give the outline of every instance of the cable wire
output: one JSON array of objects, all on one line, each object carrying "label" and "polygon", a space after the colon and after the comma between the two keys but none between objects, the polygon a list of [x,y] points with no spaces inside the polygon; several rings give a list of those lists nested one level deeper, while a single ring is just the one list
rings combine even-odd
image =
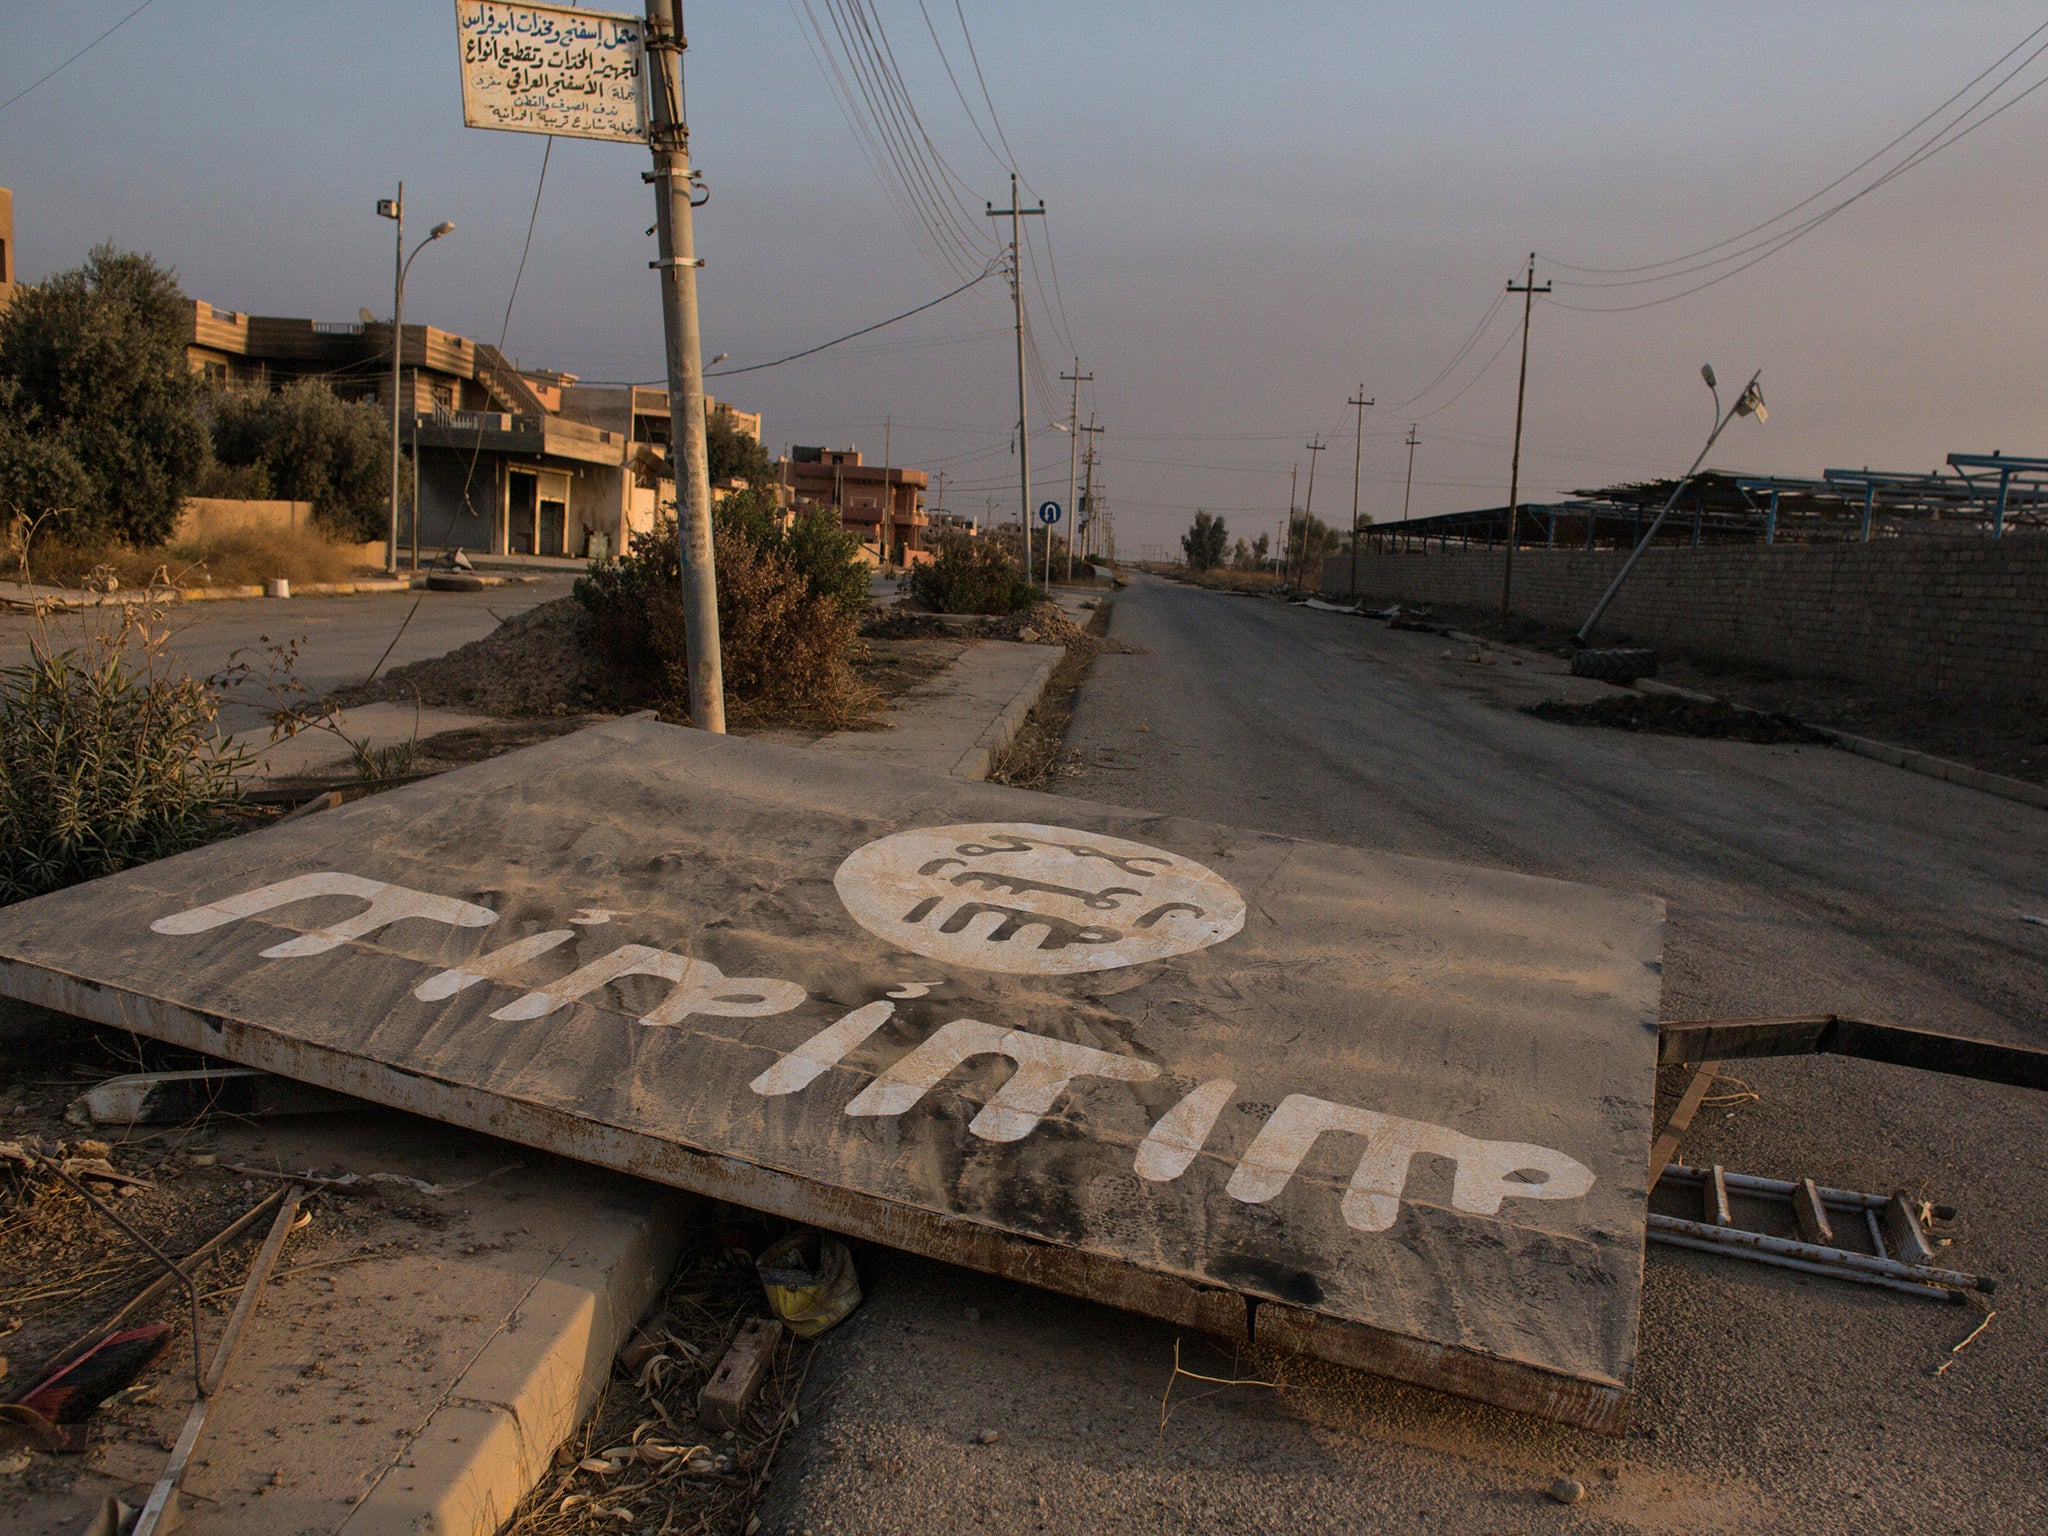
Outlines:
[{"label": "cable wire", "polygon": [[947,293],[907,311],[822,344],[767,362],[705,373],[706,378],[728,377],[771,368],[814,355],[845,342],[867,334],[934,307],[964,292],[1001,269],[992,264],[979,275]]},{"label": "cable wire", "polygon": [[1723,240],[1666,260],[1634,266],[1609,268],[1578,265],[1549,256],[1542,257],[1551,266],[1567,270],[1607,276],[1630,275],[1678,265],[1740,241],[1766,229],[1822,197],[1882,157],[1934,119],[2044,31],[2048,31],[2048,22],[2044,22],[1927,114],[1850,169],[1805,198],[1765,220]]},{"label": "cable wire", "polygon": [[33,82],[0,103],[0,111],[4,111],[68,68],[124,27],[155,1],[143,0],[140,4],[91,41]]}]

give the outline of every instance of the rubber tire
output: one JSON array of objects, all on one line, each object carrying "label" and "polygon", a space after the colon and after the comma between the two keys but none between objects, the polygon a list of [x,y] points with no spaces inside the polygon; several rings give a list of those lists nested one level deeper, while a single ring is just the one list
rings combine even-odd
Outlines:
[{"label": "rubber tire", "polygon": [[1572,675],[1617,683],[1629,683],[1641,678],[1655,676],[1658,670],[1656,654],[1653,650],[1638,648],[1613,648],[1580,651],[1571,660]]},{"label": "rubber tire", "polygon": [[450,572],[432,572],[426,578],[426,590],[442,592],[476,592],[484,590],[484,581],[479,577],[471,574]]}]

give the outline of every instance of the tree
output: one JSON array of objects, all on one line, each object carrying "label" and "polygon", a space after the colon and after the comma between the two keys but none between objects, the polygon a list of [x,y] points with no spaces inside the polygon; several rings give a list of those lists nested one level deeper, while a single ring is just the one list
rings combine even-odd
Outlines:
[{"label": "tree", "polygon": [[721,405],[706,417],[707,470],[710,484],[718,485],[737,478],[751,485],[761,485],[773,479],[773,469],[765,449],[758,439],[738,429],[732,408]]},{"label": "tree", "polygon": [[1338,552],[1341,546],[1341,537],[1337,530],[1319,519],[1310,515],[1296,519],[1290,528],[1288,569],[1292,578],[1305,585],[1314,586],[1319,578],[1319,561]]},{"label": "tree", "polygon": [[1197,573],[1205,572],[1221,563],[1228,548],[1228,536],[1225,520],[1198,508],[1191,528],[1181,539],[1186,562],[1191,570]]},{"label": "tree", "polygon": [[[314,518],[338,536],[363,542],[387,535],[390,488],[390,424],[386,412],[371,401],[342,401],[322,380],[306,378],[274,393],[250,396],[222,395],[213,401],[213,452],[219,463],[232,468],[259,467],[273,497],[311,502]],[[401,479],[401,500],[410,484]]]},{"label": "tree", "polygon": [[206,457],[205,431],[196,410],[199,390],[185,359],[185,300],[172,273],[149,256],[96,246],[83,266],[19,291],[0,320],[0,380],[6,381],[10,447],[0,451],[0,506],[49,517],[51,530],[63,534],[110,534],[144,546],[167,540]]}]

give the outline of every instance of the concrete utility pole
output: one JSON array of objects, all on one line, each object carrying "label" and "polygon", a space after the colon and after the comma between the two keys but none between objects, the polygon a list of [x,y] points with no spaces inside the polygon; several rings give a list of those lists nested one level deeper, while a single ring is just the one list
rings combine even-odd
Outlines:
[{"label": "concrete utility pole", "polygon": [[893,518],[893,488],[891,484],[891,474],[893,451],[893,415],[885,415],[885,457],[882,502],[882,518],[878,528],[878,568],[887,562],[887,529]]},{"label": "concrete utility pole", "polygon": [[661,273],[671,423],[670,457],[677,490],[679,552],[692,723],[715,734],[725,731],[716,581],[713,549],[696,272],[703,262],[694,255],[688,129],[681,110],[681,54],[686,45],[681,24],[681,0],[646,0],[646,43],[650,78],[652,171],[643,178],[656,187],[659,260],[651,264]]},{"label": "concrete utility pole", "polygon": [[[1024,568],[1028,579],[1032,568],[1031,495],[1028,410],[1026,389],[1025,324],[1021,285],[1021,217],[1045,215],[1043,201],[1034,210],[1020,207],[1017,174],[1012,175],[1010,208],[997,211],[990,202],[987,207],[988,217],[1008,217],[1011,221],[1010,263],[1015,321],[1018,398],[1018,448],[1020,460],[1020,522],[1023,538]],[[1048,529],[1048,548],[1051,535]]]},{"label": "concrete utility pole", "polygon": [[[1095,505],[1093,487],[1093,470],[1096,458],[1093,436],[1107,430],[1095,424],[1093,416],[1086,427],[1077,427],[1077,435],[1086,434],[1090,436],[1090,442],[1086,454],[1087,479],[1081,505],[1086,507],[1089,515],[1088,527],[1091,554],[1095,530]],[[1074,529],[1079,530],[1078,517]],[[1071,575],[1071,557],[1068,570]]]},{"label": "concrete utility pole", "polygon": [[1357,395],[1346,402],[1357,407],[1357,433],[1354,462],[1354,491],[1352,524],[1350,593],[1356,595],[1358,584],[1358,548],[1360,536],[1359,511],[1362,451],[1363,411],[1376,404],[1376,400],[1364,397],[1364,387],[1361,383]]},{"label": "concrete utility pole", "polygon": [[1534,294],[1552,292],[1552,284],[1535,285],[1533,278],[1534,252],[1530,254],[1526,283],[1519,287],[1510,282],[1506,289],[1510,293],[1521,293],[1525,298],[1524,319],[1508,513],[1508,532],[1501,604],[1501,629],[1504,637],[1509,621],[1514,553],[1518,539],[1519,481],[1519,463],[1523,425],[1531,309]]},{"label": "concrete utility pole", "polygon": [[1319,436],[1305,447],[1311,456],[1306,499],[1304,505],[1301,527],[1300,558],[1298,577],[1300,584],[1306,584],[1309,539],[1311,535],[1313,494],[1317,457],[1328,446],[1322,443]]},{"label": "concrete utility pole", "polygon": [[1418,423],[1413,423],[1405,440],[1408,451],[1406,482],[1404,486],[1403,519],[1404,525],[1409,516],[1410,497],[1412,492],[1412,480],[1415,448],[1419,443],[1417,432]]},{"label": "concrete utility pole", "polygon": [[1298,508],[1297,494],[1299,466],[1297,461],[1290,467],[1290,488],[1289,503],[1280,562],[1280,570],[1284,582],[1291,581],[1294,556],[1294,529]]},{"label": "concrete utility pole", "polygon": [[[1066,507],[1069,524],[1066,576],[1071,581],[1074,544],[1079,531],[1079,516],[1075,498],[1079,427],[1078,418],[1078,390],[1080,382],[1093,382],[1093,374],[1081,375],[1079,357],[1075,357],[1073,374],[1061,375],[1062,380],[1072,382],[1073,388],[1070,406],[1069,434],[1070,438],[1070,465],[1069,490]],[[1051,533],[1049,529],[1048,542],[1050,546]]]}]

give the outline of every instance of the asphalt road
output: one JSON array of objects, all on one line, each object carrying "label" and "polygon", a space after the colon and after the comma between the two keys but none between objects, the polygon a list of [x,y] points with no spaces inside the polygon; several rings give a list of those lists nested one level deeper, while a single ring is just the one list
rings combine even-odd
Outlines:
[{"label": "asphalt road", "polygon": [[[260,668],[265,645],[300,641],[294,675],[317,696],[347,683],[362,681],[397,636],[387,668],[436,656],[488,634],[504,618],[568,593],[574,577],[549,575],[531,583],[506,584],[474,593],[411,592],[174,604],[166,609],[167,654],[193,675],[209,676],[227,667],[238,652]],[[268,707],[260,688],[241,688],[230,694],[219,717],[224,731],[251,731],[264,724]],[[17,662],[27,655],[37,618],[21,613],[0,614],[0,666]],[[53,615],[44,620],[57,647],[79,644],[83,622],[100,622],[100,613]]]},{"label": "asphalt road", "polygon": [[[1740,1076],[1758,1096],[1705,1111],[1681,1155],[1737,1170],[1883,1192],[1900,1187],[1961,1207],[1948,1260],[1999,1279],[1995,1319],[1941,1377],[1934,1374],[1981,1313],[1704,1255],[1650,1248],[1631,1432],[1615,1441],[1300,1360],[1178,1340],[1185,1370],[1279,1385],[1226,1385],[1174,1374],[1176,1334],[1163,1326],[919,1260],[870,1255],[868,1303],[815,1358],[808,1407],[763,1511],[766,1532],[1439,1532],[2026,1532],[2047,1529],[2048,1103],[2038,1094],[1837,1059],[1745,1062]],[[1469,647],[1352,618],[1141,580],[1118,598],[1110,634],[1142,649],[1097,661],[1066,739],[1085,769],[1062,792],[1334,842],[1465,860],[1654,893],[1668,902],[1665,1018],[1830,1011],[2039,1043],[2048,929],[2018,919],[2048,910],[2048,814],[1823,748],[1683,740],[1551,725],[1517,712],[1522,702],[1594,691],[1546,662],[1474,664]],[[1590,1496],[1569,1510],[1542,1492],[1561,1474],[1582,1479]]]}]

